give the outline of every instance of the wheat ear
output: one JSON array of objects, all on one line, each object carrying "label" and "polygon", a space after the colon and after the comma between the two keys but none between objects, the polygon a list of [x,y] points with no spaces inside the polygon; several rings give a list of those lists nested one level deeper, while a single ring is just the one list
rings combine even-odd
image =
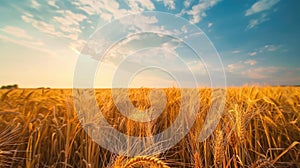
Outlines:
[{"label": "wheat ear", "polygon": [[222,129],[221,131],[220,129],[216,131],[216,137],[214,149],[214,165],[217,167],[222,164],[222,162],[224,158],[224,151],[225,153],[224,144],[223,134]]},{"label": "wheat ear", "polygon": [[250,168],[266,168],[273,167],[273,166],[269,159],[260,159],[258,160],[251,165],[250,164]]},{"label": "wheat ear", "polygon": [[199,153],[195,153],[194,155],[194,159],[195,163],[194,168],[203,168],[202,160],[201,159]]},{"label": "wheat ear", "polygon": [[160,168],[171,168],[164,163],[164,162],[159,159],[155,157],[149,156],[137,156],[133,158],[128,161],[123,167],[126,168],[133,168],[135,166],[149,165],[153,167]]},{"label": "wheat ear", "polygon": [[116,157],[113,165],[112,168],[122,168],[123,163],[124,159],[124,156],[120,155],[121,156]]}]

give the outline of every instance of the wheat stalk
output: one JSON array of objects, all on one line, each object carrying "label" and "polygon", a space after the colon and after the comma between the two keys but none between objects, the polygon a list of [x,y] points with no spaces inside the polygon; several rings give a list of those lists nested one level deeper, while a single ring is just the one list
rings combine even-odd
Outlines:
[{"label": "wheat stalk", "polygon": [[12,166],[15,161],[17,162],[21,160],[23,159],[15,156],[17,152],[18,152],[17,147],[21,144],[19,140],[20,136],[19,134],[22,126],[18,125],[16,127],[12,127],[10,126],[0,132],[0,167],[8,167]]}]

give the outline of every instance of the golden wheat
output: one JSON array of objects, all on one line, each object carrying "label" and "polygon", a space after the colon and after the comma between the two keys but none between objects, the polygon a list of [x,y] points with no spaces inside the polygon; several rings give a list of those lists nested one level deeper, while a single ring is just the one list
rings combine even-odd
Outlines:
[{"label": "golden wheat", "polygon": [[269,159],[260,159],[256,161],[251,165],[250,164],[250,168],[269,168],[274,167],[270,161]]},{"label": "golden wheat", "polygon": [[[79,107],[74,108],[74,102],[79,101],[70,89],[24,89],[0,90],[0,167],[90,167],[101,168],[110,166],[122,168],[126,166],[148,166],[157,167],[161,166],[180,167],[207,167],[218,166],[235,167],[283,166],[287,167],[300,162],[300,147],[299,143],[300,137],[300,88],[294,87],[244,87],[240,88],[226,88],[226,102],[222,118],[214,135],[200,143],[198,137],[205,122],[205,118],[213,101],[211,97],[212,89],[207,88],[199,89],[199,95],[200,105],[195,123],[189,133],[179,142],[175,146],[160,154],[164,158],[165,162],[153,156],[147,155],[147,151],[138,151],[145,154],[130,159],[120,156],[115,158],[113,153],[98,145],[87,133],[91,133],[97,125],[92,122],[80,123],[85,119],[93,121],[98,115],[84,113],[92,108],[90,100],[96,98],[101,113],[112,127],[125,134],[138,137],[150,136],[155,135],[169,128],[177,118],[181,104],[181,90],[176,88],[167,88],[162,90],[166,93],[167,100],[165,109],[159,117],[149,122],[138,123],[127,118],[121,114],[111,97],[112,90],[108,89],[95,90],[95,97],[91,97]],[[146,111],[151,105],[149,95],[152,89],[148,88],[129,89],[129,98],[136,108]],[[78,94],[90,93],[90,90],[78,90]],[[123,98],[118,96],[119,103],[126,104]],[[261,160],[262,156],[267,156],[274,160]],[[131,152],[130,142],[124,152]],[[155,146],[153,150],[162,150],[162,146]],[[113,91],[126,92],[121,89]],[[18,123],[18,129],[13,128]],[[184,105],[191,106],[189,103]]]},{"label": "golden wheat", "polygon": [[194,168],[203,168],[202,160],[201,159],[199,153],[195,153],[194,156],[194,161],[195,163]]},{"label": "golden wheat", "polygon": [[125,168],[129,168],[144,166],[148,166],[158,168],[169,168],[169,166],[168,166],[161,160],[155,157],[151,156],[137,156],[133,158],[132,158],[125,163],[123,167]]},{"label": "golden wheat", "polygon": [[223,131],[219,129],[217,129],[216,132],[216,138],[214,148],[214,164],[216,167],[220,167],[221,166],[224,159],[224,153],[225,151],[223,135]]}]

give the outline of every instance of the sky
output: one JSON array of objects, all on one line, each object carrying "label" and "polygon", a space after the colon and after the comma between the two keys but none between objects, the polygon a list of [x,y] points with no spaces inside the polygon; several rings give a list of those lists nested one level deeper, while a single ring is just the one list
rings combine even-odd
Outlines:
[{"label": "sky", "polygon": [[0,8],[0,85],[17,84],[21,87],[44,87],[61,88],[84,87],[164,87],[177,86],[182,87],[223,86],[264,85],[300,85],[300,58],[299,54],[300,34],[300,13],[298,9],[300,1],[290,0],[201,0],[117,0],[47,0],[1,0]]}]

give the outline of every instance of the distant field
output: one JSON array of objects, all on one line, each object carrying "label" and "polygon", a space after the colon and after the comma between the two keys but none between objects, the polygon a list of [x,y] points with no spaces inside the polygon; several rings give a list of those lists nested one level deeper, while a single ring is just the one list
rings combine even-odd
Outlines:
[{"label": "distant field", "polygon": [[[248,167],[252,168],[259,167],[300,167],[300,87],[242,87],[240,88],[227,88],[226,93],[226,103],[222,118],[213,134],[203,142],[199,142],[198,138],[211,102],[211,89],[199,89],[200,97],[200,106],[195,123],[189,133],[177,145],[162,153],[150,157],[146,152],[141,151],[141,155],[131,158],[114,154],[95,143],[85,132],[83,128],[91,125],[81,125],[74,107],[74,100],[71,89],[24,89],[0,90],[0,167],[25,167],[29,168],[38,167],[97,167],[101,168],[108,167],[116,168],[129,167],[192,167],[196,168],[221,167]],[[164,89],[167,96],[167,104],[163,113],[156,119],[150,122],[140,123],[130,120],[121,115],[112,100],[110,89],[99,89],[94,92],[98,102],[99,108],[111,126],[128,135],[140,137],[154,135],[170,127],[176,118],[181,104],[180,90],[175,88]],[[151,89],[142,88],[129,90],[129,96],[134,106],[142,110],[148,109],[151,105],[148,97]],[[89,109],[89,101],[85,107],[76,110],[83,111]]]}]

